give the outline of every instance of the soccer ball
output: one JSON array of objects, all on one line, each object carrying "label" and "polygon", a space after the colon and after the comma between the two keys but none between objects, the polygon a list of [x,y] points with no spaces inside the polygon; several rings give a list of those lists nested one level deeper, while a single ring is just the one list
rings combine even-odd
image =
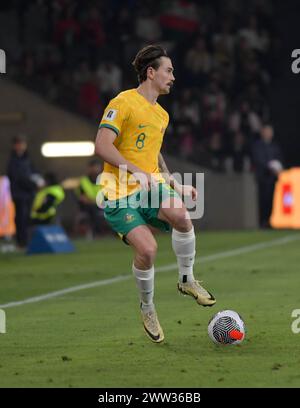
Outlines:
[{"label": "soccer ball", "polygon": [[245,334],[245,327],[244,322],[240,315],[234,311],[230,310],[225,310],[219,312],[213,316],[208,325],[208,334],[212,341],[217,344],[224,344],[222,345],[231,344],[240,344],[244,340]]}]

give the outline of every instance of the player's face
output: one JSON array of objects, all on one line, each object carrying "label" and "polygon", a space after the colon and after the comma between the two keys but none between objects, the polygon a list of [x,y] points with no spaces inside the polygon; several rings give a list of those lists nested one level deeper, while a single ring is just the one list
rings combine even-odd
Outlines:
[{"label": "player's face", "polygon": [[175,80],[175,78],[173,72],[174,70],[170,58],[164,57],[160,57],[161,63],[159,67],[155,72],[154,77],[154,83],[160,95],[169,93],[171,88],[172,87]]}]

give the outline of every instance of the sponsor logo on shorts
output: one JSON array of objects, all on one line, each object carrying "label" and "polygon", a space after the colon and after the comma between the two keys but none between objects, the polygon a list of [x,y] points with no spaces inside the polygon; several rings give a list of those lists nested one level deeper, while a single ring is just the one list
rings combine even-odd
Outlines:
[{"label": "sponsor logo on shorts", "polygon": [[134,215],[127,213],[126,214],[124,217],[124,219],[126,223],[130,223],[130,222],[134,221],[135,218]]}]

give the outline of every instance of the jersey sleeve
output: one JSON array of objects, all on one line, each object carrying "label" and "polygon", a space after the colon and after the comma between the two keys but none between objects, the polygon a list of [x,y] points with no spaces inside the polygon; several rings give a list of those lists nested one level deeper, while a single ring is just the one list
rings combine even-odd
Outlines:
[{"label": "jersey sleeve", "polygon": [[129,108],[127,102],[120,98],[115,98],[110,101],[104,112],[102,119],[100,123],[99,128],[104,127],[111,129],[118,135],[121,133],[123,124],[127,119],[129,115]]}]

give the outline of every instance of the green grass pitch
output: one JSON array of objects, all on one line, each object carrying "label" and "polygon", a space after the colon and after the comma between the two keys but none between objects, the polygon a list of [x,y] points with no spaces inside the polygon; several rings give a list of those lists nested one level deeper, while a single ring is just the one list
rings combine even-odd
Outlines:
[{"label": "green grass pitch", "polygon": [[[137,293],[133,277],[106,285],[78,291],[47,300],[6,309],[7,334],[0,334],[0,387],[258,387],[300,387],[299,352],[300,333],[295,335],[291,329],[293,309],[300,309],[300,261],[299,240],[295,239],[287,243],[202,262],[195,264],[195,274],[217,298],[217,304],[212,308],[199,307],[192,298],[179,295],[176,290],[177,270],[156,273],[155,301],[160,321],[165,333],[165,343],[153,344],[144,334],[141,323]],[[78,285],[124,275],[131,275],[132,250],[116,238],[108,238],[95,242],[75,242],[77,250],[75,254],[30,256],[19,254],[0,254],[0,304],[21,300]],[[247,232],[200,232],[197,236],[197,258],[259,243],[272,241],[285,236],[298,236],[296,232],[284,231],[273,231]],[[232,309],[240,313],[245,321],[247,332],[244,342],[238,346],[215,346],[207,336],[207,324],[213,314],[224,309]],[[157,238],[159,246],[156,268],[176,262],[171,247],[171,235],[162,235]]]}]

